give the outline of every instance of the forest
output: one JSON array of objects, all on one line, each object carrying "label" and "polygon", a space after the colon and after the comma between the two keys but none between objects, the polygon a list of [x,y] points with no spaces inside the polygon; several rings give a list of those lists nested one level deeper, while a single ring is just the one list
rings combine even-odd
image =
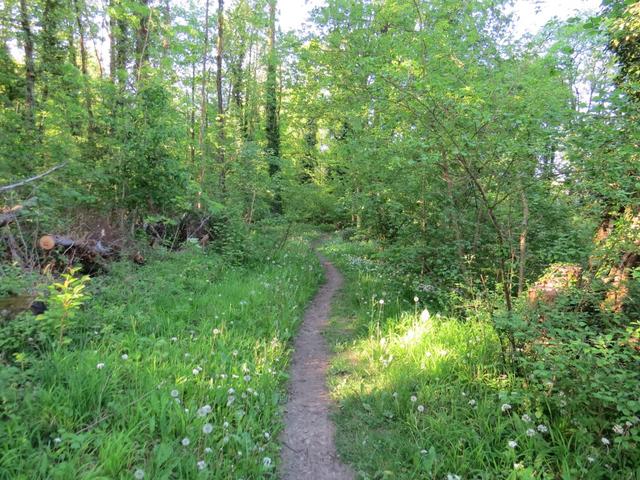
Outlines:
[{"label": "forest", "polygon": [[[512,0],[324,0],[298,30],[285,31],[279,24],[288,11],[274,0],[0,0],[0,479],[437,479],[640,479],[640,1],[603,0],[598,10],[550,20],[538,32],[516,35]],[[327,362],[317,371],[331,458],[345,472],[297,474],[287,431],[298,363]],[[322,299],[326,300],[320,357],[292,361],[297,345],[309,335],[305,313]]]}]

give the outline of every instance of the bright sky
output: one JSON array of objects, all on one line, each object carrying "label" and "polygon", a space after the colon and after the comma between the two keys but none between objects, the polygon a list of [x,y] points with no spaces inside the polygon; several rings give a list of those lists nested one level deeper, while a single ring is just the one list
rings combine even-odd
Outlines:
[{"label": "bright sky", "polygon": [[[516,0],[514,10],[517,18],[515,28],[516,35],[520,36],[526,33],[535,33],[549,20],[555,16],[561,19],[567,19],[579,11],[588,10],[597,11],[600,5],[600,0]],[[282,30],[287,31],[299,29],[308,18],[309,13],[313,7],[325,4],[324,0],[278,0],[278,6],[280,13],[279,19]]]}]

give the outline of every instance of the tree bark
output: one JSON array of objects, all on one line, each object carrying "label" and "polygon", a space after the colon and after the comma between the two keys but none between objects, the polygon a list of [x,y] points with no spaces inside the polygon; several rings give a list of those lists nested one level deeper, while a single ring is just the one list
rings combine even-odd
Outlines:
[{"label": "tree bark", "polygon": [[139,22],[139,26],[136,37],[136,51],[135,66],[136,82],[139,83],[141,79],[144,66],[148,63],[149,55],[148,51],[149,29],[149,22],[151,15],[151,10],[149,7],[149,0],[139,0],[141,6],[144,7],[145,12],[141,16]]},{"label": "tree bark", "polygon": [[216,81],[217,101],[218,113],[217,111],[218,134],[218,139],[217,154],[220,171],[219,184],[221,193],[224,194],[226,188],[225,183],[226,172],[225,171],[225,116],[223,100],[222,85],[222,63],[224,48],[224,0],[218,0],[218,32],[217,45],[216,68]]},{"label": "tree bark", "polygon": [[[203,50],[202,63],[201,95],[200,116],[199,145],[201,157],[201,162],[198,180],[200,185],[199,198],[204,188],[204,184],[206,169],[206,139],[207,117],[207,92],[206,88],[207,74],[207,62],[209,38],[209,10],[210,0],[206,0],[205,5],[205,34]],[[198,199],[198,208],[200,208],[200,203]]]},{"label": "tree bark", "polygon": [[269,172],[272,177],[280,170],[276,159],[280,156],[280,136],[278,119],[277,114],[278,107],[277,94],[277,63],[275,39],[276,31],[276,0],[269,0],[269,56],[267,69],[266,92],[266,125],[267,147],[267,153],[272,159],[269,166]]},{"label": "tree bark", "polygon": [[522,228],[519,240],[519,264],[518,287],[518,296],[521,296],[524,290],[527,248],[527,241],[529,218],[529,209],[528,200],[525,191],[522,189],[521,196],[523,215]]},{"label": "tree bark", "polygon": [[84,26],[82,19],[82,15],[83,9],[80,9],[79,0],[74,0],[74,7],[76,15],[76,23],[78,28],[80,44],[81,70],[83,77],[84,85],[85,107],[87,111],[88,121],[88,136],[91,137],[95,129],[92,105],[92,100],[90,86],[89,84],[90,78],[88,71],[88,57],[86,47],[86,42]]},{"label": "tree bark", "polygon": [[25,63],[25,82],[26,92],[27,120],[32,128],[35,128],[35,84],[36,78],[34,56],[34,44],[29,15],[26,0],[20,0],[20,17],[24,43]]}]

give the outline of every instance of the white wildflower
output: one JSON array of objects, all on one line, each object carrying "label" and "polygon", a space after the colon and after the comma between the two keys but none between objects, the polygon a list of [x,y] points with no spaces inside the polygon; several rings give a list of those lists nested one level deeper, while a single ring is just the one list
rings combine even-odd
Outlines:
[{"label": "white wildflower", "polygon": [[201,371],[197,368],[194,368],[192,371],[192,372],[194,375],[198,375],[200,372]]},{"label": "white wildflower", "polygon": [[524,468],[524,464],[522,463],[514,463],[513,466],[515,470],[520,470]]},{"label": "white wildflower", "polygon": [[380,305],[384,305],[385,302],[384,299],[380,299],[379,302]]},{"label": "white wildflower", "polygon": [[59,444],[63,441],[62,440],[60,437],[56,437],[55,439],[54,437],[54,444],[58,445]]},{"label": "white wildflower", "polygon": [[233,395],[235,393],[235,389],[233,388],[229,388],[227,392],[229,395]]},{"label": "white wildflower", "polygon": [[416,296],[415,295],[413,299],[414,303],[418,303],[419,302],[419,298]]},{"label": "white wildflower", "polygon": [[100,370],[104,368],[105,367],[105,363],[101,363],[103,362],[96,364],[96,368]]},{"label": "white wildflower", "polygon": [[206,423],[203,427],[202,429],[203,433],[208,435],[208,434],[212,433],[213,429],[213,425],[209,423]]},{"label": "white wildflower", "polygon": [[213,449],[209,447],[206,447],[204,450],[205,453],[210,454],[213,452]]},{"label": "white wildflower", "polygon": [[272,463],[272,461],[270,457],[264,457],[263,460],[263,465],[266,467],[270,467]]},{"label": "white wildflower", "polygon": [[251,380],[251,376],[249,375],[245,375],[243,378],[245,382],[249,382]]},{"label": "white wildflower", "polygon": [[269,440],[270,438],[270,433],[268,432],[264,432],[264,434],[263,434],[265,439]]},{"label": "white wildflower", "polygon": [[216,335],[217,335],[221,332],[220,331],[218,328],[214,328],[213,330],[213,334]]},{"label": "white wildflower", "polygon": [[419,405],[417,408],[418,412],[423,413],[425,409],[425,407],[423,405]]},{"label": "white wildflower", "polygon": [[122,354],[121,357],[122,360],[128,360],[129,357],[128,354],[124,353],[126,354]]},{"label": "white wildflower", "polygon": [[141,480],[145,477],[145,473],[144,470],[140,469],[136,469],[134,473],[134,478],[137,480]]},{"label": "white wildflower", "polygon": [[508,443],[508,447],[512,449],[515,449],[518,445],[518,443],[514,440],[509,440]]},{"label": "white wildflower", "polygon": [[223,428],[225,428],[225,429],[229,427],[229,424],[226,420],[223,424]]},{"label": "white wildflower", "polygon": [[512,406],[510,404],[506,403],[504,403],[503,405],[502,403],[501,409],[502,413],[507,412],[512,409]]},{"label": "white wildflower", "polygon": [[414,395],[413,394],[410,398],[410,400],[413,404],[414,403],[417,401],[417,397]]},{"label": "white wildflower", "polygon": [[527,414],[523,414],[521,417],[522,421],[526,423],[530,423],[532,421],[531,417]]},{"label": "white wildflower", "polygon": [[420,317],[421,322],[427,322],[430,318],[430,313],[426,308],[421,312]]},{"label": "white wildflower", "polygon": [[621,425],[618,424],[614,425],[612,429],[614,433],[620,435],[624,434],[624,427]]},{"label": "white wildflower", "polygon": [[173,342],[177,342],[178,338],[174,336],[175,337],[171,337],[171,341]]},{"label": "white wildflower", "polygon": [[604,437],[601,438],[601,443],[606,446],[609,446],[611,442],[610,441],[608,438]]},{"label": "white wildflower", "polygon": [[176,398],[179,396],[179,391],[175,389],[170,392],[171,397]]},{"label": "white wildflower", "polygon": [[475,407],[477,404],[476,400],[472,399],[470,400],[469,400],[468,404],[473,407]]},{"label": "white wildflower", "polygon": [[526,430],[526,434],[527,436],[532,437],[536,435],[536,431],[532,428],[530,428]]},{"label": "white wildflower", "polygon": [[202,471],[203,470],[208,466],[204,460],[201,460],[197,462],[197,468]]},{"label": "white wildflower", "polygon": [[447,480],[461,480],[461,477],[459,475],[453,474],[447,474]]},{"label": "white wildflower", "polygon": [[548,427],[542,424],[541,424],[537,426],[537,430],[542,433],[547,433],[548,431]]},{"label": "white wildflower", "polygon": [[591,456],[589,456],[588,455],[587,460],[589,463],[593,463],[595,462],[595,458]]}]

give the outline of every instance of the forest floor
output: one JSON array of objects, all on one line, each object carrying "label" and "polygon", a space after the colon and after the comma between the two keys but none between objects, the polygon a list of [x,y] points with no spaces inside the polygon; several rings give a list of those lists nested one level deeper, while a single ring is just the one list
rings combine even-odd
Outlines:
[{"label": "forest floor", "polygon": [[290,396],[286,407],[285,428],[282,438],[284,447],[282,451],[282,478],[291,480],[309,478],[320,480],[344,480],[353,478],[354,474],[338,457],[335,445],[335,428],[330,418],[331,402],[326,382],[329,359],[329,352],[322,333],[327,326],[333,298],[343,283],[342,275],[325,257],[318,255],[325,271],[326,281],[307,310],[295,341],[290,384]]}]

